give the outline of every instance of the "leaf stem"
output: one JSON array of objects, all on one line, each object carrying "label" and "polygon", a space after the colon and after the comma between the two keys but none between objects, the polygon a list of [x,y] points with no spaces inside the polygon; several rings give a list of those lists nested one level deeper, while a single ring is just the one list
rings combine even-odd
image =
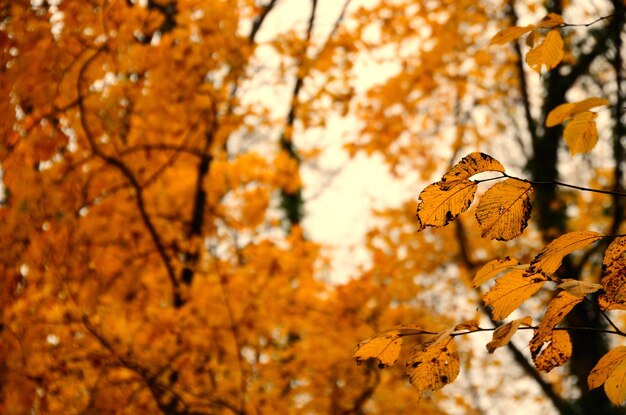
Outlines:
[{"label": "leaf stem", "polygon": [[506,178],[512,179],[532,184],[533,185],[556,185],[560,186],[588,192],[604,194],[618,196],[622,197],[626,197],[626,193],[617,191],[605,190],[592,188],[575,185],[554,180],[555,181],[536,181],[515,177],[502,172],[502,176],[492,177],[494,178],[482,179],[474,180],[475,183],[480,183]]},{"label": "leaf stem", "polygon": [[564,23],[559,26],[560,27],[588,27],[603,20],[605,20],[611,18],[615,16],[615,14],[611,14],[609,15],[600,17],[596,19],[591,22],[584,24],[576,24]]}]

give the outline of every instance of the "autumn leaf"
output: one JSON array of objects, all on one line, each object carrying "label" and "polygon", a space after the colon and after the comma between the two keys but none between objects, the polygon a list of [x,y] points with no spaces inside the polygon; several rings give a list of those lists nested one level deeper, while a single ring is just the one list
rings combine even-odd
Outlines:
[{"label": "autumn leaf", "polygon": [[626,304],[626,256],[626,237],[619,237],[614,239],[605,251],[602,266],[602,273],[601,282],[606,293],[600,298],[605,297],[606,302],[614,304]]},{"label": "autumn leaf", "polygon": [[532,185],[530,183],[513,179],[508,179],[503,182],[497,184],[493,186],[483,195],[476,211],[476,217],[480,225],[481,231],[481,236],[485,238],[506,241],[514,238],[521,234],[526,227],[530,216],[532,207],[530,201],[530,197],[533,191]]},{"label": "autumn leaf", "polygon": [[558,30],[555,29],[550,31],[542,43],[527,53],[526,57],[526,61],[532,69],[541,74],[542,67],[545,65],[548,71],[557,66],[562,59],[564,54],[563,49],[563,41]]},{"label": "autumn leaf", "polygon": [[571,119],[565,127],[563,134],[564,139],[569,148],[572,155],[580,153],[588,153],[594,148],[598,140],[598,134],[595,119],[597,118],[597,114],[587,111],[576,115]]},{"label": "autumn leaf", "polygon": [[565,23],[563,17],[555,13],[550,13],[544,17],[537,25],[538,28],[553,28],[551,27],[559,26]]},{"label": "autumn leaf", "polygon": [[462,181],[471,177],[477,174],[489,171],[504,172],[505,170],[501,163],[492,157],[484,153],[475,152],[466,156],[443,176],[441,182],[448,183],[460,180]]},{"label": "autumn leaf", "polygon": [[551,110],[548,115],[546,119],[545,125],[548,127],[552,127],[560,124],[572,116],[572,112],[576,105],[575,103],[566,103],[558,106]]},{"label": "autumn leaf", "polygon": [[440,333],[427,342],[417,345],[412,352],[410,357],[406,364],[411,384],[416,388],[420,397],[425,390],[436,391],[455,380],[459,373],[460,369],[460,364],[454,339],[451,335],[452,328]]},{"label": "autumn leaf", "polygon": [[604,383],[604,388],[608,398],[616,405],[623,403],[626,399],[626,346],[618,346],[608,352],[601,358],[588,376],[588,383],[589,389],[595,389]]},{"label": "autumn leaf", "polygon": [[439,183],[432,184],[426,187],[420,194],[417,215],[422,227],[429,226],[439,227],[444,226],[455,219],[459,214],[466,211],[472,203],[477,186],[474,182],[467,180],[455,181],[444,190]]},{"label": "autumn leaf", "polygon": [[472,286],[475,288],[481,285],[491,279],[495,277],[499,274],[508,270],[512,267],[516,266],[520,263],[516,259],[507,257],[506,258],[493,260],[484,265],[477,273],[472,281]]},{"label": "autumn leaf", "polygon": [[561,104],[550,111],[546,119],[545,125],[548,127],[552,127],[562,123],[572,117],[595,107],[609,104],[607,99],[596,97],[591,97],[578,102]]},{"label": "autumn leaf", "polygon": [[471,176],[488,171],[496,171],[503,172],[504,168],[498,161],[483,153],[475,152],[465,157],[444,175],[439,182],[429,185],[419,195],[420,202],[417,211],[417,216],[420,223],[420,230],[427,226],[443,227],[453,220],[461,213],[466,211],[472,203],[477,186],[475,182],[468,180]]},{"label": "autumn leaf", "polygon": [[473,319],[458,324],[454,327],[454,331],[459,331],[466,330],[470,332],[473,331],[477,330],[479,327],[479,321],[475,319]]},{"label": "autumn leaf", "polygon": [[559,268],[564,257],[570,253],[576,250],[584,247],[603,238],[605,235],[592,231],[581,231],[577,232],[570,232],[556,239],[550,243],[540,252],[536,256],[531,263],[527,273],[532,274],[540,273],[546,276],[554,273]]},{"label": "autumn leaf", "polygon": [[523,27],[515,26],[504,29],[496,34],[490,41],[489,45],[503,45],[517,39],[527,33],[533,30],[536,27],[533,25],[529,25]]},{"label": "autumn leaf", "polygon": [[583,297],[575,296],[565,291],[560,291],[555,298],[551,300],[546,309],[543,320],[541,322],[530,343],[531,348],[540,346],[550,334],[558,323],[579,303],[583,301]]},{"label": "autumn leaf", "polygon": [[570,358],[572,354],[572,345],[569,334],[564,330],[552,330],[549,335],[545,337],[541,343],[531,343],[530,347],[531,355],[537,369],[546,372],[550,372],[553,368],[564,365]]},{"label": "autumn leaf", "polygon": [[542,275],[524,276],[526,272],[522,269],[515,269],[508,272],[501,277],[497,279],[495,284],[483,297],[484,305],[493,307],[492,314],[495,320],[502,320],[540,289],[546,280]]},{"label": "autumn leaf", "polygon": [[599,106],[608,105],[609,101],[606,99],[597,97],[591,97],[576,103],[572,111],[572,115],[575,115]]},{"label": "autumn leaf", "polygon": [[556,287],[567,292],[575,296],[582,297],[586,295],[597,291],[604,288],[601,284],[599,284],[571,279],[566,279]]},{"label": "autumn leaf", "polygon": [[529,315],[519,319],[514,320],[496,328],[493,333],[492,340],[485,346],[490,354],[493,354],[496,349],[502,347],[506,346],[510,341],[513,336],[517,331],[519,327],[523,325],[528,326],[532,326],[532,319]]},{"label": "autumn leaf", "polygon": [[353,355],[358,365],[367,359],[374,358],[379,360],[379,367],[382,368],[392,366],[396,363],[401,350],[402,338],[397,330],[388,330],[363,341],[357,345],[357,349]]}]

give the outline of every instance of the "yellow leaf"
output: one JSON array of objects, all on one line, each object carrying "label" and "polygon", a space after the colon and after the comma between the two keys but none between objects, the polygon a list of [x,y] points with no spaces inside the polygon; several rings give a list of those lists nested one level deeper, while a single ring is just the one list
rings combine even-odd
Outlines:
[{"label": "yellow leaf", "polygon": [[605,383],[611,373],[620,363],[626,359],[626,346],[619,346],[607,352],[597,363],[588,376],[588,383],[589,389],[594,389]]},{"label": "yellow leaf", "polygon": [[609,351],[601,358],[588,376],[588,384],[590,389],[596,388],[603,384],[608,398],[615,404],[620,404],[626,400],[626,346],[619,346]]},{"label": "yellow leaf", "polygon": [[492,313],[494,319],[501,320],[505,318],[513,311],[518,308],[521,304],[538,291],[546,280],[542,275],[535,275],[527,277],[524,276],[525,271],[514,269],[496,280],[496,284],[483,296],[483,300],[486,306],[490,306],[493,308]]},{"label": "yellow leaf", "polygon": [[557,66],[562,59],[564,54],[563,49],[563,41],[558,30],[551,30],[542,43],[530,51],[526,56],[526,61],[532,69],[539,73],[544,65],[550,70]]},{"label": "yellow leaf", "polygon": [[428,186],[421,192],[419,197],[420,201],[417,211],[417,216],[421,224],[421,228],[428,226],[440,227],[446,225],[457,217],[461,213],[467,210],[473,200],[477,185],[473,182],[468,180],[460,180],[448,185],[445,190],[440,187],[440,182]]},{"label": "yellow leaf", "polygon": [[477,152],[473,152],[463,158],[451,169],[443,176],[441,182],[443,187],[456,181],[462,181],[468,179],[473,176],[480,173],[490,171],[504,172],[505,170],[501,163],[485,153]]},{"label": "yellow leaf", "polygon": [[613,240],[604,253],[601,282],[604,287],[606,299],[611,303],[624,304],[626,303],[626,248],[626,237],[618,237]]},{"label": "yellow leaf", "polygon": [[581,231],[579,232],[570,232],[554,240],[550,243],[533,259],[527,272],[530,274],[540,273],[546,276],[553,273],[559,268],[564,257],[575,250],[582,248],[604,237],[602,234],[591,231]]},{"label": "yellow leaf", "polygon": [[571,117],[573,109],[577,106],[573,103],[565,103],[567,104],[562,104],[553,109],[548,115],[545,124],[548,127],[552,127],[558,125],[562,123],[567,119]]},{"label": "yellow leaf", "polygon": [[452,329],[448,329],[427,342],[421,344],[415,347],[406,365],[411,384],[417,389],[420,396],[427,390],[436,391],[455,380],[460,370],[460,363],[453,337],[451,337]]},{"label": "yellow leaf", "polygon": [[580,281],[572,279],[566,279],[556,287],[567,292],[575,296],[582,297],[586,295],[597,291],[604,288],[601,284],[598,284],[584,281]]},{"label": "yellow leaf", "polygon": [[604,384],[604,389],[607,396],[611,402],[617,405],[626,401],[626,361],[622,360],[611,373]]},{"label": "yellow leaf", "polygon": [[458,324],[455,326],[454,331],[462,331],[460,330],[474,331],[478,329],[479,327],[479,321],[474,319],[473,320],[469,320]]},{"label": "yellow leaf", "polygon": [[483,195],[476,211],[476,217],[480,225],[482,237],[492,239],[506,241],[514,238],[521,234],[526,227],[530,216],[532,207],[530,201],[530,197],[533,191],[532,184],[514,179],[508,179],[503,182],[497,184],[493,186]]},{"label": "yellow leaf", "polygon": [[360,364],[365,360],[373,358],[380,360],[379,367],[383,368],[394,365],[397,360],[401,350],[402,338],[397,330],[388,330],[363,341],[357,345],[357,349],[353,356],[356,360],[356,364]]},{"label": "yellow leaf", "polygon": [[519,319],[514,320],[499,327],[495,329],[493,333],[492,340],[486,345],[487,351],[491,354],[498,348],[506,346],[510,341],[512,337],[517,331],[521,325],[530,326],[532,325],[532,320],[530,316],[526,316]]},{"label": "yellow leaf", "polygon": [[572,345],[569,334],[563,330],[554,330],[539,344],[531,344],[530,349],[533,361],[538,370],[549,372],[554,368],[565,364],[570,358],[572,354]]},{"label": "yellow leaf", "polygon": [[491,40],[489,45],[503,45],[513,40],[517,39],[526,33],[534,29],[535,25],[530,25],[523,27],[515,26],[507,28],[497,33]]},{"label": "yellow leaf", "polygon": [[479,286],[503,272],[520,263],[516,260],[507,256],[506,258],[493,260],[484,265],[477,273],[472,281],[472,286],[475,288]]},{"label": "yellow leaf", "polygon": [[575,103],[575,106],[572,111],[572,116],[582,112],[587,111],[592,108],[599,106],[608,105],[609,101],[603,98],[591,97],[579,102]]},{"label": "yellow leaf", "polygon": [[530,342],[531,349],[534,347],[540,347],[541,345],[550,334],[554,328],[574,307],[574,306],[583,301],[583,297],[578,297],[561,290],[553,300],[551,300],[546,309],[544,317]]},{"label": "yellow leaf", "polygon": [[565,141],[569,148],[572,155],[579,153],[586,153],[591,151],[597,143],[598,139],[598,134],[595,121],[597,114],[587,111],[576,115],[569,121],[564,130],[563,135]]},{"label": "yellow leaf", "polygon": [[537,27],[542,28],[551,28],[557,26],[559,26],[565,23],[563,17],[555,13],[550,13],[544,17],[537,25]]}]

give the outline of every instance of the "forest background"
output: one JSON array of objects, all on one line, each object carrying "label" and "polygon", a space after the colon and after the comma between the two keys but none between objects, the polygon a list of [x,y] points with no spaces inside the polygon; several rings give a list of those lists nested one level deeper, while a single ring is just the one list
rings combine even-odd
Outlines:
[{"label": "forest background", "polygon": [[[542,374],[535,369],[526,343],[533,334],[523,330],[503,349],[490,356],[483,347],[492,335],[473,328],[499,325],[471,279],[488,262],[511,255],[526,264],[548,243],[571,231],[623,232],[623,50],[624,1],[444,1],[346,1],[329,6],[324,0],[145,0],[0,1],[0,110],[2,187],[0,241],[0,413],[258,414],[273,413],[350,414],[373,413],[503,413],[512,409],[545,413],[622,413],[598,387],[589,392],[587,376],[621,336],[602,336],[608,322],[623,326],[622,308],[621,285],[615,291],[614,306],[600,307],[597,293],[589,293],[568,315],[565,325],[590,330],[570,330],[572,355],[566,365]],[[521,237],[509,242],[484,240],[471,214],[461,215],[449,227],[422,230],[415,215],[421,189],[443,176],[465,155],[478,151],[492,155],[512,174],[534,180],[533,216]],[[372,359],[357,367],[352,356],[358,342],[404,323],[435,333],[450,327],[473,332],[458,339],[461,370],[454,384],[420,397],[400,365],[381,369]],[[336,213],[367,201],[326,195],[336,169],[362,163],[365,155],[377,161],[355,171],[369,185],[385,175],[384,203],[373,213],[353,267],[338,266],[319,229]],[[545,127],[548,114],[560,105],[595,98],[592,117],[598,143],[581,149],[564,142],[562,126]],[[590,284],[603,283],[603,240],[564,259],[558,275]],[[541,290],[512,316],[539,318],[557,291]],[[407,336],[399,360],[409,362],[412,346],[428,344],[428,335]],[[489,46],[495,34],[511,25],[521,27],[508,40]],[[333,210],[315,218],[316,198],[330,198]],[[547,50],[557,31],[562,43],[557,61]],[[557,185],[557,180],[606,192],[588,192]],[[625,268],[622,249],[613,262]]]}]

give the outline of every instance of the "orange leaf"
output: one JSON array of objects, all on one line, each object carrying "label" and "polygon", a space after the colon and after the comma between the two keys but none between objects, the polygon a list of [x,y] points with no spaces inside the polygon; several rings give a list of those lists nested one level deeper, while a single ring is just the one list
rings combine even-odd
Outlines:
[{"label": "orange leaf", "polygon": [[565,291],[561,291],[551,300],[546,309],[544,317],[530,342],[530,347],[539,347],[549,335],[557,324],[579,303],[583,301],[583,297],[578,297],[568,293]]},{"label": "orange leaf", "polygon": [[526,56],[526,61],[532,69],[541,74],[542,67],[545,65],[547,70],[551,70],[558,65],[562,59],[564,54],[563,49],[563,41],[558,30],[551,30],[542,43],[530,51]]},{"label": "orange leaf", "polygon": [[434,391],[438,390],[447,384],[455,380],[460,370],[460,364],[453,336],[451,338],[452,328],[442,332],[430,340],[415,347],[406,365],[411,384],[417,389],[420,396],[427,390]]},{"label": "orange leaf", "polygon": [[497,33],[491,40],[489,45],[503,45],[509,42],[517,39],[526,33],[534,29],[536,27],[533,25],[529,25],[524,27],[515,26],[507,28]]},{"label": "orange leaf", "polygon": [[477,184],[468,180],[456,181],[452,184],[447,186],[445,190],[440,186],[440,182],[427,186],[419,195],[420,202],[418,206],[417,215],[422,227],[429,226],[439,227],[444,226],[455,219],[459,214],[466,211],[472,203],[476,189]]},{"label": "orange leaf", "polygon": [[497,275],[510,269],[510,268],[519,264],[518,260],[507,257],[506,258],[493,260],[484,265],[477,273],[472,281],[472,286],[475,288],[481,285]]},{"label": "orange leaf", "polygon": [[596,388],[603,384],[608,398],[615,404],[622,404],[626,399],[626,346],[619,346],[609,351],[601,358],[593,369],[588,377],[588,384],[590,389]]},{"label": "orange leaf", "polygon": [[598,134],[595,119],[597,118],[597,114],[587,111],[576,115],[569,121],[564,130],[563,137],[570,150],[570,154],[574,155],[578,153],[588,153],[594,148],[598,140]]},{"label": "orange leaf", "polygon": [[353,355],[357,364],[361,364],[365,360],[372,358],[378,359],[380,368],[392,366],[396,363],[401,350],[402,338],[397,330],[388,330],[363,341],[357,345],[357,349]]},{"label": "orange leaf", "polygon": [[526,316],[519,319],[514,320],[499,327],[495,329],[493,333],[492,340],[486,345],[487,351],[491,354],[498,348],[506,346],[510,341],[512,337],[517,331],[521,325],[530,326],[532,325],[532,320],[530,316]]},{"label": "orange leaf", "polygon": [[533,191],[532,184],[514,179],[508,179],[503,182],[497,184],[493,186],[483,195],[476,211],[476,217],[480,225],[482,237],[492,239],[506,241],[514,238],[521,234],[526,227],[530,216],[532,207],[530,201],[530,197]]},{"label": "orange leaf", "polygon": [[570,358],[572,354],[572,345],[569,334],[563,330],[553,330],[540,344],[531,344],[530,349],[533,361],[538,370],[549,372],[554,368],[565,364]]},{"label": "orange leaf", "polygon": [[537,25],[537,27],[542,28],[551,28],[557,26],[559,26],[565,23],[563,17],[555,13],[550,13],[544,17]]},{"label": "orange leaf", "polygon": [[486,306],[493,307],[492,315],[494,319],[501,320],[505,318],[513,311],[518,308],[521,304],[538,291],[546,280],[544,276],[538,275],[527,277],[524,276],[525,270],[512,270],[496,280],[496,284],[483,296],[483,300]]},{"label": "orange leaf", "polygon": [[603,238],[605,235],[591,231],[582,231],[578,232],[571,232],[561,236],[550,243],[533,259],[527,272],[529,274],[541,273],[546,276],[553,273],[559,268],[564,257],[570,253],[576,250],[584,247]]},{"label": "orange leaf", "polygon": [[602,273],[601,282],[604,287],[606,300],[611,303],[626,304],[626,256],[626,237],[620,237],[614,239],[605,251],[602,267]]}]

